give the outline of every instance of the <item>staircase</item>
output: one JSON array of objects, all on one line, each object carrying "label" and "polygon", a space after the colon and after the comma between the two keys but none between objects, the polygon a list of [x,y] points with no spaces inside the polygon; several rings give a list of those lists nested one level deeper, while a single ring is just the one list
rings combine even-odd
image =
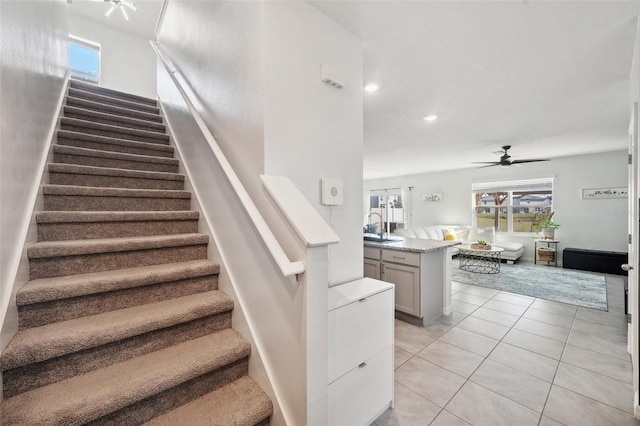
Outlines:
[{"label": "staircase", "polygon": [[49,184],[43,186],[44,211],[37,213],[38,242],[28,248],[30,280],[17,294],[19,332],[0,356],[4,399],[0,405],[0,423],[4,425],[82,424],[225,425],[269,425],[273,403],[247,375],[250,344],[231,328],[232,300],[217,289],[218,265],[207,259],[208,235],[198,234],[198,212],[189,210],[191,194],[184,190],[184,176],[178,173],[178,165],[156,101],[70,80],[57,142],[53,147],[53,163],[48,164]]}]

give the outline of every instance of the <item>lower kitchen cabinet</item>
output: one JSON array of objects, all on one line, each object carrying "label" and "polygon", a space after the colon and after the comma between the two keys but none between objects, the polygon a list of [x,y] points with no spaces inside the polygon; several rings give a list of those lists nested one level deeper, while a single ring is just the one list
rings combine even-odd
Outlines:
[{"label": "lower kitchen cabinet", "polygon": [[395,309],[418,317],[420,316],[420,268],[406,265],[386,262],[382,262],[380,279],[387,282],[395,284]]}]

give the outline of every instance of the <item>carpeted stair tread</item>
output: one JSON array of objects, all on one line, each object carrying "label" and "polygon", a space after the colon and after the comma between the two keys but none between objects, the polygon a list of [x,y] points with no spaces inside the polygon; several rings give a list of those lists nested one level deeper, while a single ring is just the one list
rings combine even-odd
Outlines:
[{"label": "carpeted stair tread", "polygon": [[154,156],[131,154],[82,148],[70,146],[58,145],[53,145],[53,153],[70,155],[91,157],[124,161],[130,161],[144,163],[155,163],[178,167],[178,160],[174,158],[158,157]]},{"label": "carpeted stair tread", "polygon": [[[137,137],[147,139],[147,142],[169,145],[169,137],[166,133],[147,130],[136,129],[109,124],[105,124],[74,118],[63,117],[60,119],[61,125],[63,130],[82,129],[82,131],[91,132],[97,131],[106,133],[109,135],[114,134],[123,135],[122,139],[129,139],[136,140]],[[73,129],[65,129],[65,127],[70,127]]]},{"label": "carpeted stair tread", "polygon": [[163,198],[186,199],[190,199],[192,194],[188,191],[180,190],[165,190],[143,189],[113,188],[91,187],[67,185],[43,185],[43,195],[87,196],[104,197],[123,197],[146,198]]},{"label": "carpeted stair tread", "polygon": [[66,105],[71,105],[93,110],[104,111],[113,114],[129,117],[135,117],[139,119],[161,123],[163,122],[163,120],[159,113],[148,112],[129,109],[122,107],[93,101],[90,99],[75,97],[71,95],[67,97]]},{"label": "carpeted stair tread", "polygon": [[194,211],[94,211],[41,211],[36,214],[36,222],[40,224],[51,223],[67,223],[90,222],[112,222],[149,221],[184,220],[197,220],[200,212]]},{"label": "carpeted stair tread", "polygon": [[9,344],[0,357],[0,368],[4,370],[14,368],[103,345],[178,324],[213,315],[233,309],[233,301],[223,293],[216,289],[205,293],[201,293],[132,307],[26,329],[19,332]]},{"label": "carpeted stair tread", "polygon": [[118,97],[131,100],[132,102],[143,103],[148,104],[153,106],[157,106],[157,101],[154,99],[142,96],[119,91],[112,89],[110,89],[93,84],[71,79],[69,82],[69,86],[78,89],[90,92],[101,94],[112,97]]},{"label": "carpeted stair tread", "polygon": [[170,247],[176,247],[207,244],[209,240],[208,235],[195,233],[193,234],[161,235],[136,237],[111,238],[87,240],[47,241],[35,243],[28,248],[27,252],[29,259],[34,259],[54,257],[74,256],[101,253],[109,253],[152,249]]},{"label": "carpeted stair tread", "polygon": [[98,122],[96,123],[115,125],[131,128],[159,132],[163,133],[167,130],[165,124],[137,119],[109,113],[80,108],[73,106],[64,106],[63,110],[65,117]]},{"label": "carpeted stair tread", "polygon": [[48,168],[49,172],[88,175],[111,176],[137,178],[143,179],[166,180],[184,181],[186,177],[182,174],[166,172],[158,172],[124,169],[78,165],[62,163],[49,163]]},{"label": "carpeted stair tread", "polygon": [[[109,152],[119,152],[137,154],[136,152],[129,152],[133,150],[145,153],[137,155],[149,155],[163,157],[173,157],[174,149],[172,146],[162,144],[128,140],[116,138],[66,130],[57,130],[57,143],[61,145],[90,149],[96,149]],[[101,148],[90,148],[90,146],[98,146]]]},{"label": "carpeted stair tread", "polygon": [[233,362],[250,355],[250,344],[232,329],[226,329],[219,332],[182,343],[97,370],[17,395],[2,402],[0,406],[4,425],[81,424],[103,416]]},{"label": "carpeted stair tread", "polygon": [[91,100],[95,102],[119,106],[124,108],[146,112],[154,114],[159,114],[159,107],[149,105],[142,103],[135,102],[108,96],[76,88],[70,87],[67,94],[71,97],[77,97]]},{"label": "carpeted stair tread", "polygon": [[99,272],[38,279],[27,282],[16,294],[16,302],[18,306],[24,306],[32,304],[118,290],[151,285],[160,283],[218,274],[220,270],[219,265],[209,260],[195,260],[182,262]]},{"label": "carpeted stair tread", "polygon": [[144,423],[145,426],[173,426],[177,425],[206,426],[254,425],[270,417],[273,412],[273,405],[269,398],[250,377],[246,376],[225,386],[207,394],[189,403]]}]

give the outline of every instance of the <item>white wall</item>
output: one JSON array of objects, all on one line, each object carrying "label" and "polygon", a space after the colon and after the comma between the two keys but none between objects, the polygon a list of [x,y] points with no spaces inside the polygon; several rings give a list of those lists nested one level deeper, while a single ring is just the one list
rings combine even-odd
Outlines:
[{"label": "white wall", "polygon": [[35,241],[34,227],[29,228],[38,188],[42,175],[42,168],[50,138],[49,131],[58,114],[56,107],[63,87],[67,61],[66,41],[67,37],[67,8],[65,2],[17,1],[2,1],[0,18],[0,199],[2,204],[0,214],[0,320],[2,324],[2,334],[0,338],[0,350],[4,347],[17,329],[15,313],[6,316],[9,305],[15,311],[14,279],[17,283],[16,288],[28,280],[28,270],[17,270],[21,257],[24,261],[23,244]]},{"label": "white wall", "polygon": [[101,44],[101,70],[100,86],[155,99],[156,93],[156,58],[148,40],[113,29],[100,21],[91,19],[73,12],[73,8],[69,8],[69,33]]},{"label": "white wall", "polygon": [[[292,260],[304,259],[309,269],[299,285],[282,277],[215,162],[204,152],[192,147],[183,155],[186,163],[192,164],[192,183],[203,182],[200,203],[211,212],[213,232],[226,272],[220,279],[220,288],[246,298],[246,317],[255,324],[256,338],[264,343],[266,356],[263,362],[275,371],[278,380],[273,384],[283,395],[291,425],[326,424],[327,314],[328,269],[332,274],[331,283],[344,281],[362,276],[362,247],[360,234],[362,151],[361,47],[355,38],[304,2],[225,2],[169,1],[157,38],[162,48],[194,89],[197,107],[242,182]],[[258,175],[266,173],[288,176],[307,198],[333,226],[345,245],[331,253],[331,259],[316,249],[306,251],[266,194]],[[331,209],[319,206],[319,182],[322,177],[342,178],[345,183],[345,205]],[[319,81],[319,64],[328,62],[342,67],[350,85],[348,90],[333,93]],[[171,115],[182,123],[183,108],[173,102],[164,79],[159,79],[159,91],[164,104],[166,92]],[[185,123],[183,142],[200,143],[191,137]],[[277,412],[273,424],[282,424],[282,413]]]},{"label": "white wall", "polygon": [[[330,246],[329,269],[330,286],[363,277],[361,261],[363,250],[361,238],[362,150],[363,131],[362,122],[362,68],[361,41],[336,23],[305,3],[290,2],[266,2],[266,25],[267,37],[265,42],[266,64],[265,99],[265,174],[288,176],[341,238],[340,244]],[[344,182],[344,206],[323,206],[320,202],[320,182],[321,178],[338,178]],[[331,70],[342,77],[346,83],[344,89],[336,89],[320,81],[320,64],[328,64]]]},{"label": "white wall", "polygon": [[[617,151],[597,154],[558,158],[548,162],[532,163],[519,167],[501,168],[467,169],[438,173],[414,175],[386,179],[368,180],[364,183],[365,190],[395,187],[401,187],[408,193],[407,186],[415,186],[411,192],[411,226],[426,226],[436,224],[459,224],[470,225],[472,220],[471,183],[554,177],[554,194],[553,207],[555,212],[554,221],[563,225],[556,232],[556,237],[561,241],[559,248],[569,247],[586,248],[593,245],[597,250],[627,251],[627,198],[601,200],[582,200],[581,188],[627,187],[627,151]],[[533,237],[502,234],[498,236],[498,240],[520,242],[525,245],[524,259],[533,260]],[[443,202],[421,202],[421,193],[443,192]]]}]

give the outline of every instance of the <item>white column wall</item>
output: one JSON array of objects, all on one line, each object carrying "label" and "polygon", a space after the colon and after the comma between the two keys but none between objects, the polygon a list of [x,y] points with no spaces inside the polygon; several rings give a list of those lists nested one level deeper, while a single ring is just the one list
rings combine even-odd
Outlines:
[{"label": "white column wall", "polygon": [[22,251],[24,244],[35,241],[35,226],[29,226],[43,169],[39,168],[47,154],[49,130],[59,114],[56,107],[64,83],[67,61],[67,7],[64,1],[1,1],[0,6],[0,201],[0,320],[2,324],[2,334],[0,338],[0,349],[6,345],[17,329],[15,312],[7,314],[7,309],[15,310],[14,279],[17,287],[28,280],[27,268],[17,269],[21,259],[27,259]]},{"label": "white column wall", "polygon": [[[292,285],[291,280],[282,278],[262,243],[213,162],[203,165],[204,157],[183,152],[185,163],[199,164],[190,180],[211,183],[206,195],[199,200],[211,212],[216,243],[224,260],[227,276],[221,276],[220,285],[224,291],[234,285],[247,304],[246,318],[256,326],[256,339],[264,342],[266,355],[263,363],[275,372],[277,379],[273,386],[283,394],[289,425],[326,424],[327,409],[326,354],[327,293],[329,284],[362,277],[362,248],[360,230],[362,179],[362,114],[361,81],[362,54],[357,40],[308,4],[299,2],[226,2],[170,1],[157,36],[160,45],[193,88],[196,105],[229,161],[292,260],[305,260],[308,270],[300,283]],[[259,175],[265,173],[289,177],[334,228],[345,244],[327,256],[318,256],[321,249],[305,249],[265,193]],[[345,205],[331,208],[321,207],[319,201],[320,180],[324,177],[344,179]],[[347,90],[333,92],[319,81],[320,63],[328,63],[341,67],[348,82]],[[278,412],[273,424],[282,424],[282,415]],[[166,83],[159,79],[159,91],[164,93]]]},{"label": "white column wall", "polygon": [[101,44],[101,69],[100,86],[107,88],[134,94],[155,99],[156,93],[156,58],[148,40],[117,30],[100,21],[88,18],[73,12],[73,6],[69,10],[69,33]]},{"label": "white column wall", "polygon": [[[384,179],[367,180],[364,184],[365,189],[372,189],[415,186],[411,192],[411,219],[413,227],[439,224],[470,225],[472,220],[471,184],[477,182],[487,182],[554,177],[554,193],[553,208],[555,212],[554,221],[561,224],[555,235],[561,242],[559,248],[569,247],[586,248],[592,246],[598,250],[627,252],[627,198],[588,200],[581,199],[581,189],[588,188],[627,187],[627,151],[616,151],[595,154],[556,158],[548,162],[532,163],[521,167],[476,169],[472,168],[438,173],[429,173]],[[497,238],[502,241],[520,242],[526,246],[523,259],[533,260],[533,236],[521,236],[514,234],[498,234]],[[423,203],[420,198],[422,193],[443,192],[443,201]]]},{"label": "white column wall", "polygon": [[[362,149],[363,134],[362,77],[362,48],[361,41],[325,15],[303,2],[266,2],[266,24],[265,57],[266,69],[265,92],[265,174],[288,176],[341,238],[340,243],[329,247],[329,284],[334,285],[361,278],[363,248],[361,239]],[[340,206],[322,206],[320,198],[320,182],[321,178],[339,178],[344,183],[344,204]],[[339,90],[320,81],[320,64],[328,64],[331,72],[341,77],[346,85]]]}]

